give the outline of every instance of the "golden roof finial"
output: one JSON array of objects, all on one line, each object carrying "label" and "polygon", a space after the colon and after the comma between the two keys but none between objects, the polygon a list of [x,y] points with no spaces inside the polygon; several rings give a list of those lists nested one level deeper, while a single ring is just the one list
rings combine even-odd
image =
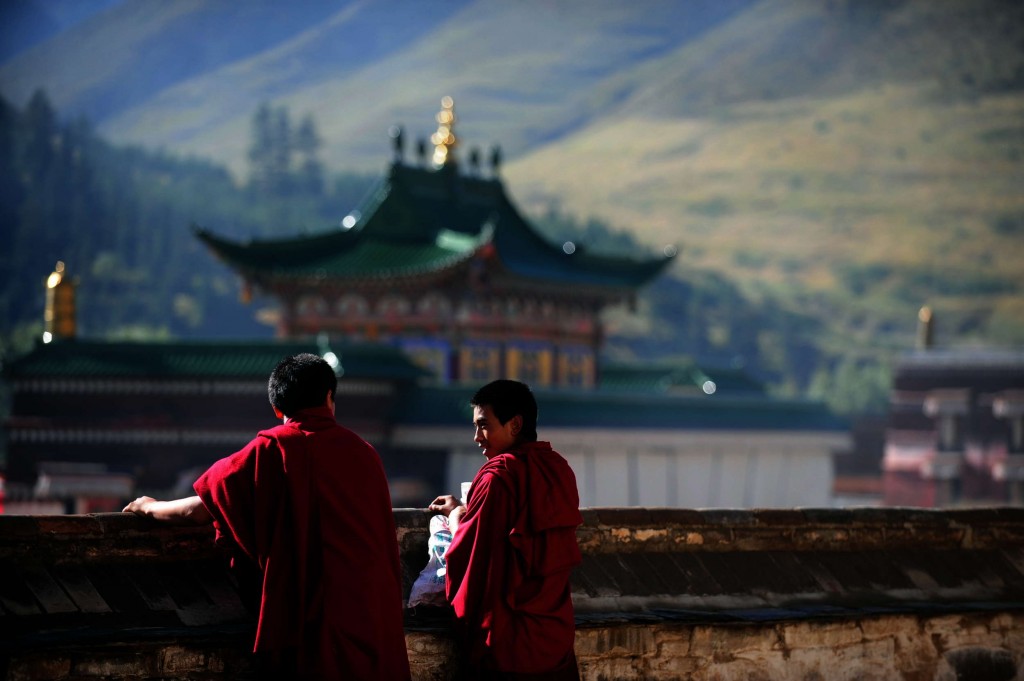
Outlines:
[{"label": "golden roof finial", "polygon": [[433,161],[435,166],[440,167],[455,160],[453,152],[457,145],[457,139],[454,133],[454,126],[456,119],[453,100],[451,96],[446,96],[441,99],[442,109],[437,115],[438,128],[431,137],[431,141],[435,146]]},{"label": "golden roof finial", "polygon": [[46,298],[44,312],[44,325],[43,342],[48,343],[58,338],[73,338],[76,334],[76,319],[75,282],[67,275],[63,261],[58,261],[53,272],[48,277],[46,283]]},{"label": "golden roof finial", "polygon": [[52,289],[61,283],[64,275],[65,266],[63,261],[57,261],[54,271],[49,276],[47,280],[47,288]]}]

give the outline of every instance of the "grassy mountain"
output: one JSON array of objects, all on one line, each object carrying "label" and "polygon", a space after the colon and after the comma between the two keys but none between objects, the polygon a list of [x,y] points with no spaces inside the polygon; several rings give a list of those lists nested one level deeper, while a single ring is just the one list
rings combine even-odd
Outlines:
[{"label": "grassy mountain", "polygon": [[673,0],[651,0],[641,8],[609,2],[476,1],[332,2],[299,3],[301,13],[272,0],[238,3],[194,1],[147,5],[125,2],[0,65],[0,92],[20,106],[37,86],[46,88],[58,110],[87,113],[109,139],[216,157],[242,174],[251,113],[263,101],[286,103],[296,112],[313,113],[328,144],[328,162],[355,169],[379,169],[387,149],[387,127],[404,122],[416,136],[429,136],[440,97],[449,93],[458,101],[463,139],[479,144],[499,143],[513,156],[571,131],[629,93],[605,88],[603,83],[622,69],[656,58],[750,5],[751,0],[703,0],[681,4]]},{"label": "grassy mountain", "polygon": [[[413,139],[429,136],[440,95],[454,95],[464,146],[500,144],[506,154],[504,173],[515,199],[538,215],[555,207],[585,220],[593,216],[628,230],[649,245],[678,244],[677,280],[724,276],[766,314],[748,320],[765,326],[757,350],[770,357],[784,336],[767,315],[798,315],[819,320],[816,342],[827,356],[877,359],[912,342],[917,308],[926,302],[936,309],[940,342],[1024,344],[1024,47],[1024,5],[1016,0],[657,0],[642,2],[447,0],[280,3],[270,0],[236,3],[184,0],[172,3],[117,3],[0,63],[0,93],[20,106],[41,86],[63,113],[87,113],[107,139],[214,159],[244,180],[251,116],[261,101],[287,105],[297,115],[313,114],[326,144],[324,159],[332,170],[380,170],[390,154],[385,129],[403,123]],[[614,320],[621,334],[641,339],[661,333],[650,316],[642,321]],[[682,313],[669,286],[652,294],[647,310]]]},{"label": "grassy mountain", "polygon": [[[651,242],[683,242],[681,267],[712,268],[741,283],[754,299],[769,294],[828,321],[833,334],[825,341],[838,351],[854,343],[871,351],[910,344],[917,307],[926,303],[936,307],[945,341],[1024,343],[1024,192],[1024,6],[1008,3],[887,3],[885,10],[863,19],[857,5],[789,2],[784,13],[763,3],[643,70],[648,85],[618,107],[615,117],[597,122],[516,162],[508,174],[527,204],[557,202],[571,212],[592,213],[642,232]],[[565,168],[601,168],[585,175],[565,172]],[[715,80],[729,84],[714,90]]]}]

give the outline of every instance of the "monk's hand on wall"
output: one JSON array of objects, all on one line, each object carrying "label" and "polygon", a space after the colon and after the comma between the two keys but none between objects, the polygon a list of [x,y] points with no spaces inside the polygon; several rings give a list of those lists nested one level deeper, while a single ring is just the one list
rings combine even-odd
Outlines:
[{"label": "monk's hand on wall", "polygon": [[462,505],[458,499],[452,495],[443,495],[438,497],[428,506],[428,510],[448,516],[458,507]]}]

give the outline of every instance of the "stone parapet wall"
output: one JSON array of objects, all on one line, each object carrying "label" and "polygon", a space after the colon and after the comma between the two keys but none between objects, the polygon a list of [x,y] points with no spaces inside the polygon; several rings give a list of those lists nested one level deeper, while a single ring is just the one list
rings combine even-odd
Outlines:
[{"label": "stone parapet wall", "polygon": [[[698,681],[741,679],[1024,679],[1024,509],[997,508],[936,511],[901,509],[798,509],[753,511],[621,508],[586,509],[578,535],[585,560],[572,579],[577,614],[577,652],[584,679],[687,679]],[[0,516],[0,679],[244,679],[254,619],[207,527],[166,527],[124,513],[81,516]],[[407,644],[415,679],[451,679],[458,669],[445,610],[407,612]],[[400,508],[395,515],[406,589],[427,560],[428,512]]]},{"label": "stone parapet wall", "polygon": [[583,509],[584,523],[578,531],[578,540],[585,553],[772,551],[855,551],[910,548],[915,549],[988,549],[1024,545],[1024,508],[985,508],[939,511],[903,508],[715,510],[624,508]]},{"label": "stone parapet wall", "polygon": [[926,616],[914,615],[882,615],[852,619],[703,624],[637,623],[580,628],[575,641],[584,680],[640,679],[656,681],[912,681],[1014,680],[1021,678],[1024,649],[1024,617],[1021,613],[1007,614],[976,613],[965,615]]}]

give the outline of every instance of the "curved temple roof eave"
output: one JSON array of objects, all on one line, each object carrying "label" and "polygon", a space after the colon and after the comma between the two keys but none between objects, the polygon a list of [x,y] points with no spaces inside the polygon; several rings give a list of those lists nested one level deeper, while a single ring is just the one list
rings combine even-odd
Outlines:
[{"label": "curved temple roof eave", "polygon": [[[526,286],[578,286],[599,297],[628,298],[663,272],[674,259],[674,255],[644,259],[584,252],[566,253],[560,245],[550,241],[522,216],[499,180],[453,175],[453,167],[432,171],[397,163],[361,204],[364,209],[351,229],[268,240],[234,242],[194,225],[194,233],[222,261],[243,276],[264,287],[276,280],[319,285],[357,280],[378,281],[442,272],[478,256],[483,243],[491,243],[503,271]],[[370,244],[399,244],[409,247],[407,253],[369,256]],[[440,257],[436,250],[452,247],[442,242],[446,230],[473,243],[454,247],[452,255]],[[401,266],[393,266],[395,258],[406,260]]]}]

